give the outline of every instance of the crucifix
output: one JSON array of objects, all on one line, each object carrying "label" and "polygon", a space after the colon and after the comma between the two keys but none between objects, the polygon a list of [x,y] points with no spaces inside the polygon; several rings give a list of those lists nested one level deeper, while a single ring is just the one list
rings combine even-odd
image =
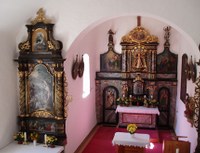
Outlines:
[{"label": "crucifix", "polygon": [[137,26],[141,26],[141,16],[137,16]]}]

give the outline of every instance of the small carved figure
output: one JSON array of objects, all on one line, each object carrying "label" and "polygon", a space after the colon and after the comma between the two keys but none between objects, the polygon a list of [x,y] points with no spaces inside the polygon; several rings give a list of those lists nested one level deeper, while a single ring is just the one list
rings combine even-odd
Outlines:
[{"label": "small carved figure", "polygon": [[127,96],[128,92],[128,87],[127,83],[126,83],[122,85],[122,94],[123,96]]},{"label": "small carved figure", "polygon": [[106,107],[109,108],[113,106],[114,105],[115,97],[113,91],[109,90],[107,93],[106,102]]}]

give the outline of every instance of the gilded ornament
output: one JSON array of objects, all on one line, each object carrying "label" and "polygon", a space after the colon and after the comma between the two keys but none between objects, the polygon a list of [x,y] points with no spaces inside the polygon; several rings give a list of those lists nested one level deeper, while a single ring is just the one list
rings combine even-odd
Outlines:
[{"label": "gilded ornament", "polygon": [[29,50],[30,48],[30,42],[28,41],[24,42],[23,42],[19,44],[19,49],[23,51],[25,50]]},{"label": "gilded ornament", "polygon": [[51,41],[46,42],[48,43],[48,48],[52,50],[54,49],[55,51],[55,48]]},{"label": "gilded ornament", "polygon": [[44,8],[40,8],[37,13],[37,14],[36,18],[31,21],[32,24],[34,25],[39,22],[42,22],[46,24],[50,23],[51,21],[45,17],[45,13],[43,9]]},{"label": "gilded ornament", "polygon": [[194,125],[197,129],[198,128],[199,116],[200,114],[199,113],[200,99],[200,75],[196,80],[196,81],[195,93],[194,98],[195,103],[194,108],[195,106],[194,111]]},{"label": "gilded ornament", "polygon": [[135,28],[126,35],[122,37],[122,41],[120,42],[125,43],[135,43],[150,42],[158,42],[158,38],[156,36],[150,35],[150,34],[147,30],[140,26],[138,26]]},{"label": "gilded ornament", "polygon": [[42,64],[43,62],[43,60],[37,60],[38,65],[39,64]]},{"label": "gilded ornament", "polygon": [[37,112],[33,112],[31,115],[31,117],[39,117],[50,118],[54,118],[54,115],[52,113],[45,111],[35,111]]}]

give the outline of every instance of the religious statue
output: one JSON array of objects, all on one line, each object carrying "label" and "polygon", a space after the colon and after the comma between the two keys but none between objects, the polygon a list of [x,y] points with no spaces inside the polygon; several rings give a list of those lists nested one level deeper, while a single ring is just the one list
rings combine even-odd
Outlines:
[{"label": "religious statue", "polygon": [[128,92],[128,87],[127,83],[124,83],[122,86],[122,96],[127,96]]},{"label": "religious statue", "polygon": [[145,53],[144,47],[138,46],[136,47],[135,48],[135,49],[133,53],[133,61],[132,68],[135,70],[145,70],[147,67],[146,60],[145,55],[146,57],[146,51]]}]

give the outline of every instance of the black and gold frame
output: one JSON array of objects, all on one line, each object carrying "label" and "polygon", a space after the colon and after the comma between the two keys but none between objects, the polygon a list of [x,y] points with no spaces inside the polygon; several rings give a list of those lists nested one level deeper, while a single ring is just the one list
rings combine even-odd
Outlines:
[{"label": "black and gold frame", "polygon": [[45,16],[43,9],[40,9],[37,13],[37,17],[33,20],[31,25],[26,25],[28,32],[28,37],[26,41],[19,44],[19,56],[17,60],[18,64],[19,84],[19,105],[20,109],[19,116],[19,121],[20,131],[27,132],[28,135],[33,132],[39,132],[39,138],[38,142],[43,143],[45,134],[50,135],[55,135],[58,139],[57,144],[61,145],[65,142],[66,138],[65,127],[65,122],[67,115],[67,105],[69,100],[67,90],[67,83],[63,67],[65,59],[63,59],[61,54],[62,46],[62,42],[53,38],[53,28],[54,24],[50,23],[50,21]]}]

